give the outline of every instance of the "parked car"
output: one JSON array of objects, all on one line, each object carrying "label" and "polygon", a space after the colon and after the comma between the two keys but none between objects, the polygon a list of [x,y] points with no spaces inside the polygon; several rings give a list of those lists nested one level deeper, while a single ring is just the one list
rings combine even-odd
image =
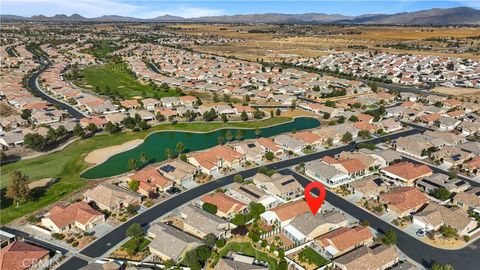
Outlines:
[{"label": "parked car", "polygon": [[174,187],[174,186],[165,191],[169,194],[172,195],[176,194],[181,193],[181,191],[178,187]]},{"label": "parked car", "polygon": [[417,229],[416,235],[420,237],[424,237],[427,233],[427,230],[423,228],[422,228],[418,230]]}]

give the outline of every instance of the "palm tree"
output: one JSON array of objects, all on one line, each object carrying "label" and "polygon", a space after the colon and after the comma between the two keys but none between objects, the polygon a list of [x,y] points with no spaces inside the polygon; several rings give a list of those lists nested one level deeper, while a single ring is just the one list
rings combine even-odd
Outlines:
[{"label": "palm tree", "polygon": [[182,142],[178,142],[176,145],[176,150],[178,154],[180,154],[184,151],[185,147],[183,143]]},{"label": "palm tree", "polygon": [[225,139],[223,136],[219,136],[217,139],[219,145],[222,145],[224,143]]},{"label": "palm tree", "polygon": [[134,159],[129,159],[128,163],[128,167],[130,170],[134,170],[137,169],[137,161]]},{"label": "palm tree", "polygon": [[261,131],[258,127],[257,129],[256,127],[255,134],[257,137],[257,138],[261,136]]},{"label": "palm tree", "polygon": [[241,131],[240,129],[236,131],[236,135],[235,136],[237,140],[242,140],[244,135],[242,129]]},{"label": "palm tree", "polygon": [[226,137],[227,141],[231,141],[233,139],[233,135],[231,131],[229,130],[228,130],[225,136],[225,139]]},{"label": "palm tree", "polygon": [[144,152],[140,154],[140,160],[142,163],[146,163],[148,160],[147,154]]},{"label": "palm tree", "polygon": [[165,157],[168,159],[170,159],[172,155],[172,152],[170,148],[166,148],[165,151]]}]

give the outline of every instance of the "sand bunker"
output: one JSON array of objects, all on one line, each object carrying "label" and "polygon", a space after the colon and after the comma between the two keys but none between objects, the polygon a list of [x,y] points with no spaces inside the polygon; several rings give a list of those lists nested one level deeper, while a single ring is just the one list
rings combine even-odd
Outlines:
[{"label": "sand bunker", "polygon": [[120,145],[113,146],[95,150],[91,152],[86,156],[84,160],[88,163],[97,165],[103,162],[110,157],[121,152],[128,150],[137,146],[143,142],[143,140],[139,139],[134,139],[136,140],[129,141]]}]

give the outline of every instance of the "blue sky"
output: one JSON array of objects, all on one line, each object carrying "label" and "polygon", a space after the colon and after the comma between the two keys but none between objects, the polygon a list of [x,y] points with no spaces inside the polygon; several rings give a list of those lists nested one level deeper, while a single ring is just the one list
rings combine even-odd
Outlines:
[{"label": "blue sky", "polygon": [[57,14],[70,14],[77,13],[87,17],[94,17],[104,15],[118,15],[145,18],[150,18],[167,14],[186,17],[191,17],[225,15],[258,13],[286,13],[295,14],[312,12],[333,14],[356,15],[378,13],[391,13],[406,12],[434,8],[448,8],[462,6],[468,6],[480,9],[480,0],[455,1],[447,0],[438,1],[396,0],[385,1],[380,0],[368,1],[352,0],[344,1],[340,0],[328,1],[293,1],[289,0],[247,1],[188,1],[126,0],[1,0],[0,14],[12,14],[24,16],[29,16],[41,14],[51,16]]}]

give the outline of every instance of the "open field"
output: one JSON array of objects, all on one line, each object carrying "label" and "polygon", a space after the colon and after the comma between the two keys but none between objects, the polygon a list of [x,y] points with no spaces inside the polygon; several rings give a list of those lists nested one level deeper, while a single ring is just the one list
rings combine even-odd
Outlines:
[{"label": "open field", "polygon": [[456,96],[473,95],[480,95],[480,89],[468,88],[464,88],[456,87],[452,88],[446,87],[437,87],[433,89],[430,91],[444,94]]},{"label": "open field", "polygon": [[445,49],[438,46],[437,50],[421,51],[396,49],[381,47],[385,44],[399,42],[411,42],[422,44],[425,39],[447,37],[462,38],[478,35],[478,28],[469,27],[457,28],[408,27],[368,26],[328,26],[324,25],[310,26],[304,33],[290,29],[286,26],[276,25],[213,25],[189,24],[187,25],[172,25],[176,31],[186,34],[195,35],[206,33],[228,38],[237,38],[245,40],[245,42],[233,43],[222,45],[194,45],[193,49],[200,51],[224,55],[228,55],[243,59],[252,60],[263,59],[267,61],[279,61],[283,59],[298,57],[314,57],[328,54],[331,50],[346,51],[354,50],[348,46],[357,45],[365,46],[369,48],[389,52],[413,53],[424,55],[455,56],[480,60],[480,56],[472,53],[457,53],[441,52]]},{"label": "open field", "polygon": [[104,95],[117,96],[124,98],[130,98],[138,96],[147,97],[154,97],[159,98],[169,96],[177,96],[181,95],[181,91],[177,91],[171,88],[166,91],[162,89],[158,89],[150,84],[143,84],[136,79],[126,63],[109,63],[107,64],[87,67],[81,71],[82,77],[74,83],[80,87],[94,91]]},{"label": "open field", "polygon": [[[152,132],[163,130],[178,130],[204,132],[226,127],[239,128],[254,128],[268,126],[283,123],[292,119],[284,117],[276,117],[264,120],[251,122],[219,123],[198,123],[162,124],[145,131],[135,132],[124,132],[117,134],[104,134],[95,136],[87,139],[75,141],[62,150],[50,154],[5,165],[1,167],[0,182],[1,193],[0,202],[2,214],[0,224],[6,224],[17,218],[24,216],[28,217],[36,211],[65,197],[73,192],[93,183],[80,178],[80,174],[89,166],[84,160],[87,154],[97,149],[122,144],[129,141],[137,139],[143,139]],[[11,204],[13,202],[5,197],[5,189],[8,179],[8,174],[14,170],[19,170],[26,174],[31,182],[41,179],[48,178],[54,178],[59,180],[47,188],[40,188],[32,191],[32,199],[17,208]]]}]

